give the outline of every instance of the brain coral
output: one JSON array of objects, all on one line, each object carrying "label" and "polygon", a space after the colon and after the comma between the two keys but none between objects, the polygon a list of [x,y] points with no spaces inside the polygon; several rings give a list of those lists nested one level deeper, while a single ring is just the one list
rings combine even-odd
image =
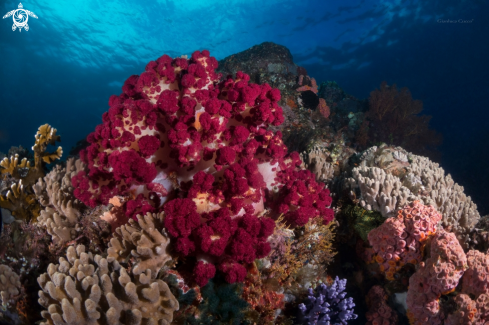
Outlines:
[{"label": "brain coral", "polygon": [[224,273],[228,282],[243,281],[246,271],[243,264],[265,256],[271,251],[266,239],[273,233],[275,222],[271,219],[283,214],[286,221],[292,225],[304,225],[311,218],[319,216],[329,223],[333,216],[329,191],[315,181],[315,177],[311,172],[299,169],[301,162],[298,153],[288,155],[280,131],[275,134],[267,129],[271,125],[280,125],[283,120],[282,110],[277,103],[281,93],[267,84],[259,85],[249,83],[249,76],[238,71],[235,80],[230,76],[221,83],[215,71],[218,62],[205,51],[193,53],[190,59],[182,58],[173,59],[166,55],[148,63],[143,74],[130,76],[123,85],[123,94],[109,98],[110,110],[103,115],[103,121],[87,139],[91,145],[79,154],[88,167],[72,179],[76,197],[91,207],[106,203],[116,195],[130,198],[125,205],[126,214],[134,217],[138,214],[164,211],[166,215],[164,225],[173,242],[177,253],[184,256],[195,256],[194,275],[198,284],[203,285],[215,275],[216,267]]}]

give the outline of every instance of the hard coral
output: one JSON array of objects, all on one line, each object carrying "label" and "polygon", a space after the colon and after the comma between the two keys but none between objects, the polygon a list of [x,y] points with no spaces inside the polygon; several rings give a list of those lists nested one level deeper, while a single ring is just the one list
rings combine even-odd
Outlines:
[{"label": "hard coral", "polygon": [[337,325],[346,324],[348,320],[356,319],[357,315],[353,313],[353,308],[355,305],[353,302],[353,298],[345,298],[346,294],[345,290],[346,284],[346,279],[340,280],[337,276],[333,283],[329,287],[322,283],[316,290],[316,294],[311,287],[309,291],[308,301],[299,305],[299,308],[308,325],[324,325],[333,324]]},{"label": "hard coral", "polygon": [[269,216],[277,217],[284,212],[288,222],[295,225],[303,225],[311,218],[320,216],[327,222],[333,218],[333,211],[327,207],[332,203],[327,189],[316,183],[312,174],[298,169],[301,163],[298,154],[286,155],[287,149],[282,141],[280,132],[274,134],[266,128],[283,122],[282,110],[277,103],[280,99],[280,91],[267,85],[250,84],[248,75],[238,71],[235,81],[231,77],[219,83],[219,76],[214,72],[218,62],[207,51],[197,52],[189,60],[182,58],[173,59],[165,55],[147,65],[145,73],[126,79],[121,96],[112,96],[109,101],[110,109],[103,116],[103,122],[87,139],[91,145],[80,153],[81,158],[88,166],[88,171],[80,172],[73,180],[76,187],[75,196],[88,205],[106,204],[116,195],[127,197],[126,213],[131,216],[164,210],[166,215],[164,225],[175,242],[176,253],[184,256],[193,255],[200,261],[194,267],[194,276],[202,286],[215,274],[216,268],[225,273],[228,282],[243,281],[246,274],[244,265],[267,255],[271,250],[266,240],[273,233],[274,221],[262,215],[266,208],[273,208]]},{"label": "hard coral", "polygon": [[55,160],[61,158],[63,152],[61,146],[54,152],[46,152],[48,145],[53,145],[60,140],[60,136],[56,134],[57,130],[52,128],[49,124],[40,126],[35,136],[35,143],[32,149],[34,152],[34,166],[25,158],[19,161],[19,155],[15,154],[9,158],[4,158],[0,163],[0,177],[1,175],[0,184],[4,183],[0,188],[5,186],[9,189],[5,195],[0,194],[0,207],[10,210],[17,219],[28,220],[35,220],[39,214],[39,205],[34,195],[31,190],[32,185],[45,175],[44,169],[45,165],[51,163]]},{"label": "hard coral", "polygon": [[161,280],[152,280],[150,269],[137,275],[120,266],[117,261],[109,262],[99,255],[93,256],[90,252],[86,254],[84,245],[68,247],[66,258],[61,258],[58,265],[50,264],[46,273],[42,274],[38,279],[39,285],[43,288],[39,292],[39,303],[48,311],[43,311],[42,315],[46,320],[43,324],[64,324],[68,325],[89,324],[155,324],[163,325],[172,323],[174,309],[178,310],[179,304],[170,291],[167,284]]},{"label": "hard coral", "polygon": [[167,250],[167,247],[170,241],[166,234],[160,232],[162,225],[163,214],[154,214],[148,213],[144,216],[139,216],[137,222],[131,219],[129,220],[129,224],[124,225],[116,229],[114,235],[109,244],[107,261],[111,262],[116,260],[120,263],[124,263],[130,258],[138,260],[132,266],[133,274],[138,275],[147,270],[151,270],[152,277],[156,278],[160,270],[171,258]]},{"label": "hard coral", "polygon": [[389,218],[379,227],[369,232],[368,239],[376,254],[375,260],[380,264],[381,271],[385,273],[387,280],[394,280],[394,274],[400,270],[405,263],[417,264],[422,261],[422,250],[424,243],[430,236],[436,232],[436,226],[442,217],[433,207],[424,205],[418,201],[416,201],[399,210],[397,217]]},{"label": "hard coral", "polygon": [[470,233],[481,218],[474,202],[464,192],[464,188],[456,183],[437,163],[432,162],[428,158],[414,155],[399,147],[391,147],[383,145],[379,147],[373,146],[353,158],[360,165],[352,170],[353,177],[346,180],[353,190],[350,194],[352,199],[359,202],[362,207],[368,210],[380,211],[385,218],[393,216],[398,209],[416,200],[432,206],[443,216],[441,224],[444,229],[450,232],[454,232],[466,250],[470,241]]},{"label": "hard coral", "polygon": [[0,264],[0,300],[1,306],[7,306],[13,302],[16,297],[20,294],[21,284],[19,275],[14,272],[9,266]]},{"label": "hard coral", "polygon": [[43,208],[38,219],[39,224],[46,227],[48,232],[52,237],[54,243],[60,245],[75,239],[78,232],[77,225],[78,219],[81,215],[84,205],[73,196],[73,187],[71,178],[83,169],[83,165],[80,160],[75,161],[72,157],[67,161],[65,169],[58,165],[49,173],[44,178],[40,178],[33,188],[37,199]]}]

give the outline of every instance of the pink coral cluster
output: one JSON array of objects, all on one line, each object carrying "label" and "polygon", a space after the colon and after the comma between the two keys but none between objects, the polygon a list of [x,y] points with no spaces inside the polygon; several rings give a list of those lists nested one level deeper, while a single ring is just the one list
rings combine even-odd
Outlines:
[{"label": "pink coral cluster", "polygon": [[[316,81],[315,78],[311,78],[308,76],[300,75],[298,81],[299,86],[302,86],[298,88],[295,90],[300,92],[305,91],[311,91],[315,93],[316,95],[318,92],[318,86]],[[304,84],[305,82],[310,84],[311,85],[306,85]]]},{"label": "pink coral cluster", "polygon": [[455,235],[441,230],[432,239],[431,244],[430,257],[424,262],[420,263],[420,267],[414,275],[410,278],[407,296],[408,316],[413,324],[441,324],[444,317],[440,309],[439,299],[441,295],[445,295],[455,290],[467,267],[467,260],[464,252]]},{"label": "pink coral cluster", "polygon": [[328,223],[333,217],[330,192],[315,181],[314,175],[299,168],[301,162],[298,153],[288,155],[279,131],[275,134],[267,127],[283,123],[282,110],[278,104],[280,92],[267,84],[259,85],[249,83],[249,76],[241,72],[219,83],[220,75],[216,74],[217,61],[206,50],[193,52],[191,59],[181,58],[173,59],[166,55],[148,63],[143,74],[130,76],[123,85],[123,94],[109,98],[110,110],[103,115],[103,122],[88,137],[89,147],[81,152],[80,157],[88,166],[88,171],[81,172],[73,178],[76,197],[91,207],[107,203],[114,195],[127,198],[124,208],[127,215],[131,216],[164,210],[166,215],[164,225],[171,237],[175,250],[181,256],[195,256],[194,278],[199,285],[205,285],[218,269],[224,273],[228,282],[243,281],[246,274],[245,265],[265,256],[271,251],[267,239],[273,232],[276,223],[268,217],[277,218],[281,213],[292,226],[304,225],[310,218],[320,216]]},{"label": "pink coral cluster", "polygon": [[465,273],[463,279],[462,284],[462,288],[463,292],[471,295],[478,296],[485,293],[489,293],[489,256],[481,252],[475,250],[471,250],[466,254],[467,260],[468,268]]},{"label": "pink coral cluster", "polygon": [[367,295],[367,302],[369,309],[366,314],[367,321],[366,325],[393,325],[398,323],[398,318],[396,313],[387,303],[387,299],[388,297],[384,289],[380,286],[377,285],[372,287],[369,291]]},{"label": "pink coral cluster", "polygon": [[399,210],[397,216],[392,218],[388,218],[380,227],[376,228],[369,232],[368,237],[369,242],[376,254],[375,259],[380,265],[381,271],[385,273],[387,279],[394,280],[394,274],[400,270],[407,263],[416,264],[422,261],[422,247],[427,238],[436,232],[436,226],[442,217],[433,207],[424,205],[417,200],[412,203]]}]

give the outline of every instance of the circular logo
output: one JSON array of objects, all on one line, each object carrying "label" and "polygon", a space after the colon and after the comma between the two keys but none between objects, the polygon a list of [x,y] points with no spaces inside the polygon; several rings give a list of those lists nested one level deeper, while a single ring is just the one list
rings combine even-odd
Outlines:
[{"label": "circular logo", "polygon": [[26,25],[28,20],[28,16],[25,10],[21,9],[17,9],[14,14],[13,17],[14,22],[16,26],[21,28],[25,26]]}]

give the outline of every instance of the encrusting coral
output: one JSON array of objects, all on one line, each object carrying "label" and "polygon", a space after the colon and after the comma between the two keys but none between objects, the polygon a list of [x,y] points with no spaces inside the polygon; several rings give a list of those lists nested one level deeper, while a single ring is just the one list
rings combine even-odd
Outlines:
[{"label": "encrusting coral", "polygon": [[143,216],[138,216],[138,222],[130,219],[128,224],[122,226],[117,228],[109,244],[107,260],[110,262],[115,261],[123,263],[130,259],[135,259],[136,261],[132,266],[132,273],[137,276],[149,269],[153,278],[156,278],[160,270],[167,262],[172,259],[168,251],[168,247],[170,240],[166,234],[161,232],[163,220],[164,213],[154,214],[148,213]]},{"label": "encrusting coral", "polygon": [[66,259],[61,257],[58,265],[50,264],[47,271],[37,279],[42,289],[39,293],[39,303],[48,310],[41,312],[46,321],[41,324],[71,325],[100,324],[125,324],[129,325],[146,324],[170,325],[173,318],[173,312],[179,308],[179,304],[164,281],[152,279],[151,270],[147,270],[137,275],[121,266],[117,261],[109,262],[99,255],[94,255],[90,252],[86,253],[83,244],[76,247],[70,245],[67,250]]},{"label": "encrusting coral", "polygon": [[68,159],[64,168],[58,165],[43,178],[40,178],[37,183],[33,186],[33,190],[38,200],[43,208],[37,221],[41,225],[46,227],[48,232],[52,237],[54,244],[62,244],[70,241],[74,239],[79,231],[78,219],[81,215],[84,205],[73,196],[73,187],[71,178],[85,168],[81,160]]}]

